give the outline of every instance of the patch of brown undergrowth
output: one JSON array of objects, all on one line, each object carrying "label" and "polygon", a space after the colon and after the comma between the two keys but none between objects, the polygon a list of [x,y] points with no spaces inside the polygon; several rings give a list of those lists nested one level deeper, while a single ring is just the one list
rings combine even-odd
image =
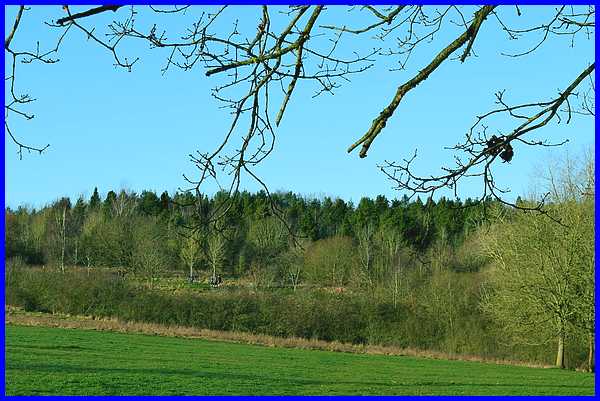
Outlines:
[{"label": "patch of brown undergrowth", "polygon": [[337,342],[329,342],[321,340],[291,337],[285,338],[241,332],[222,331],[172,325],[168,326],[149,323],[123,321],[112,318],[102,318],[86,316],[74,316],[63,314],[51,314],[35,312],[26,312],[22,308],[6,305],[5,310],[5,324],[52,327],[75,329],[97,330],[174,337],[206,339],[265,346],[353,353],[361,353],[377,355],[386,355],[405,356],[436,359],[470,361],[543,368],[547,368],[552,366],[518,361],[486,358],[470,355],[449,354],[443,352],[375,345],[359,345]]}]

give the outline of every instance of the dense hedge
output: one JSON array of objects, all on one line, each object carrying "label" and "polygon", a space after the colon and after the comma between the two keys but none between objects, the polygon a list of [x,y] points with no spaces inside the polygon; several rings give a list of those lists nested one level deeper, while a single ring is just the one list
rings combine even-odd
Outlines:
[{"label": "dense hedge", "polygon": [[127,321],[140,321],[169,325],[173,324],[218,330],[251,332],[286,337],[292,336],[357,343],[368,342],[372,308],[365,298],[334,295],[321,292],[304,292],[296,295],[279,293],[253,293],[241,290],[231,291],[207,292],[199,294],[185,293],[178,294],[135,287],[112,273],[100,273],[70,272],[65,274],[50,270],[19,269],[7,271],[6,292],[6,304],[24,307],[27,311],[92,315],[102,317],[117,317]]},{"label": "dense hedge", "polygon": [[[516,359],[550,363],[546,347],[519,349],[505,346],[494,335],[494,331],[481,315],[465,314],[449,329],[446,323],[447,315],[429,309],[418,302],[399,302],[395,308],[391,301],[371,293],[336,294],[320,290],[257,292],[246,290],[220,290],[202,292],[153,290],[135,285],[111,272],[96,272],[74,271],[63,273],[59,271],[18,267],[6,269],[6,303],[32,311],[119,318],[123,320],[272,335],[282,337],[297,337],[360,344],[380,344],[500,358]],[[577,366],[586,355],[574,353],[570,366]]]}]

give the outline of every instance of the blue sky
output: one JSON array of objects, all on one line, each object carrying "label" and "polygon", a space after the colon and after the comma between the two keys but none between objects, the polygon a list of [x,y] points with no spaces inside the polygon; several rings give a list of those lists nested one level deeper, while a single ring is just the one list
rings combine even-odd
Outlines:
[{"label": "blue sky", "polygon": [[[10,117],[11,128],[26,144],[51,146],[44,155],[27,154],[19,161],[13,143],[5,138],[5,203],[12,207],[24,204],[38,207],[62,196],[90,195],[96,185],[103,194],[112,189],[173,191],[187,187],[182,174],[194,177],[195,169],[188,159],[189,152],[212,150],[230,122],[228,116],[209,95],[216,79],[205,77],[201,68],[186,72],[173,69],[163,76],[160,71],[167,53],[151,51],[141,44],[127,46],[127,53],[142,56],[131,73],[114,68],[111,54],[86,40],[80,32],[72,31],[59,54],[61,61],[54,65],[19,65],[18,82],[21,92],[30,92],[37,100],[28,110],[37,116],[29,122]],[[371,71],[355,76],[332,96],[326,95],[313,99],[314,85],[298,86],[279,129],[275,151],[257,172],[272,190],[287,190],[314,196],[337,196],[357,202],[361,197],[383,194],[391,198],[401,196],[376,168],[384,159],[397,160],[408,157],[418,148],[419,157],[416,167],[423,175],[437,173],[443,162],[451,160],[452,153],[442,148],[459,142],[476,116],[494,107],[494,92],[504,89],[514,103],[550,99],[571,82],[594,58],[594,39],[578,36],[574,48],[567,37],[550,40],[533,54],[519,59],[508,58],[499,53],[524,50],[540,36],[509,42],[494,19],[484,24],[475,44],[476,57],[471,57],[463,64],[456,60],[445,63],[417,88],[409,93],[372,147],[367,158],[359,159],[357,153],[347,154],[346,149],[368,129],[372,120],[392,97],[398,85],[410,78],[430,60],[432,56],[460,33],[457,27],[441,31],[431,43],[425,43],[403,71],[389,72],[397,60],[389,57]],[[511,187],[515,197],[526,192],[539,166],[550,159],[549,151],[530,149],[520,146],[512,163],[499,166],[496,171],[498,181]],[[44,47],[57,34],[42,24],[63,15],[59,6],[34,6],[26,14],[14,40],[16,46],[34,47],[38,39]],[[553,124],[532,137],[558,141],[569,138],[568,152],[576,153],[594,144],[594,119],[575,117],[569,125]],[[549,15],[553,8],[528,7],[518,19],[513,8],[500,9],[508,20],[522,26]],[[347,13],[347,7],[330,7],[321,24],[332,22],[363,25],[359,12]],[[458,189],[460,198],[480,195],[481,182],[472,180]],[[246,20],[255,25],[254,10],[246,7],[229,10],[240,18],[242,30]],[[5,36],[17,10],[9,6],[5,11]],[[181,31],[185,23],[172,19],[164,23],[167,28]],[[367,52],[369,42],[351,39],[353,48]],[[490,129],[505,129],[515,124],[501,118]],[[247,176],[242,183],[243,188],[255,191],[259,187]],[[139,25],[152,24],[145,13],[139,13]],[[96,19],[99,26],[112,20],[111,14]],[[188,23],[196,11],[192,11],[185,18]]]}]

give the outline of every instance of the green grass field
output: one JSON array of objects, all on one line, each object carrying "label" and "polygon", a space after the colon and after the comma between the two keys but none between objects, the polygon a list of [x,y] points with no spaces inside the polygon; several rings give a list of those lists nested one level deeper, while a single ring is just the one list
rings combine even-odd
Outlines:
[{"label": "green grass field", "polygon": [[6,395],[56,394],[67,395],[207,395],[228,394],[283,395],[318,394],[457,395],[461,394],[484,395],[551,395],[592,395],[594,391],[594,374],[460,361],[447,361],[406,357],[328,352],[266,347],[202,340],[81,330],[6,325]]}]

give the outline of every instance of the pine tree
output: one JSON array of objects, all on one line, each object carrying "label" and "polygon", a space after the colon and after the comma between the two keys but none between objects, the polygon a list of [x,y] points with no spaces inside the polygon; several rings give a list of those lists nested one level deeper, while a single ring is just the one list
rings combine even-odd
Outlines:
[{"label": "pine tree", "polygon": [[106,215],[108,216],[112,215],[113,206],[115,203],[117,199],[117,195],[114,191],[110,190],[107,194],[106,198],[103,204],[103,208]]},{"label": "pine tree", "polygon": [[100,206],[101,202],[97,187],[96,188],[95,186],[94,191],[90,199],[89,205],[90,209],[96,209]]},{"label": "pine tree", "polygon": [[171,202],[171,200],[167,191],[165,191],[161,194],[160,198],[160,202],[161,208],[163,211],[167,211],[169,210],[169,206]]}]

